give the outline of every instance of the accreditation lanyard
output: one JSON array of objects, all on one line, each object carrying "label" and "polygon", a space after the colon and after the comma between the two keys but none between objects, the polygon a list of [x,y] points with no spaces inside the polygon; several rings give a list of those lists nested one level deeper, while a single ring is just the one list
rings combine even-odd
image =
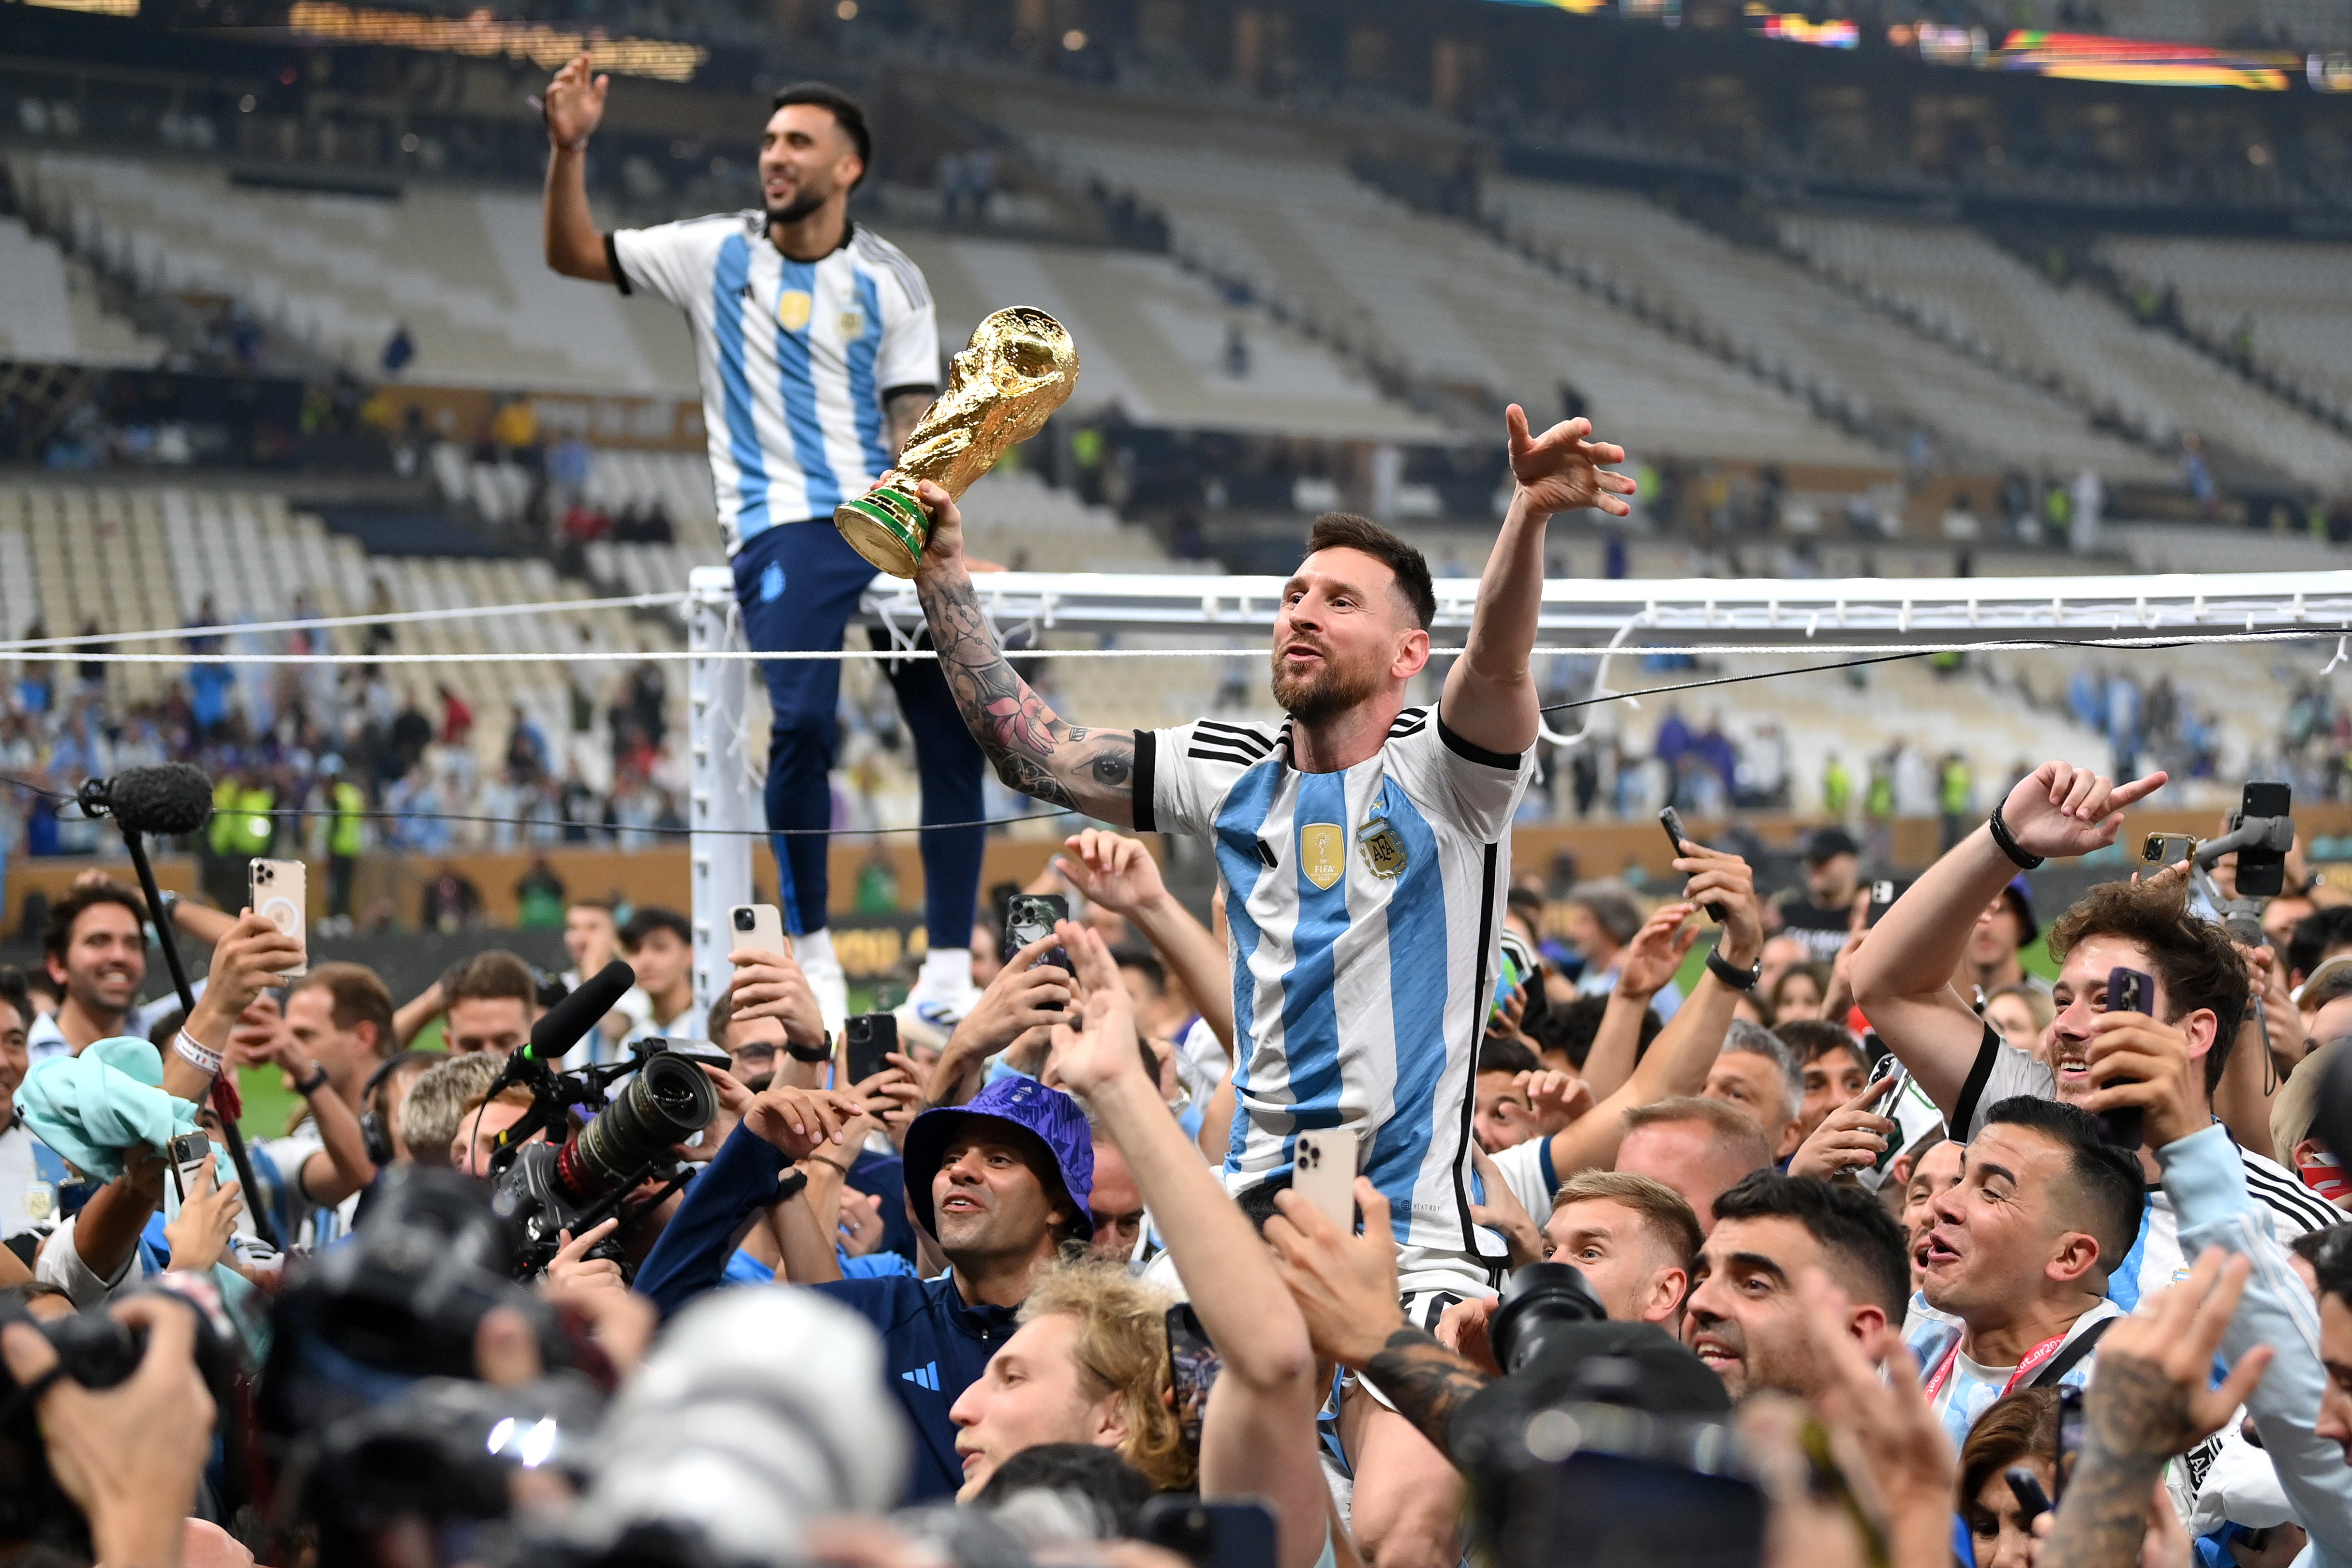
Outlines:
[{"label": "accreditation lanyard", "polygon": [[[2071,1328],[2041,1342],[2025,1354],[2000,1391],[2003,1397],[2027,1383],[2038,1369],[2063,1346],[2072,1331]],[[1964,1334],[1955,1337],[1953,1344],[1932,1375],[1926,1391],[1927,1400],[1932,1408],[1955,1369]]]}]

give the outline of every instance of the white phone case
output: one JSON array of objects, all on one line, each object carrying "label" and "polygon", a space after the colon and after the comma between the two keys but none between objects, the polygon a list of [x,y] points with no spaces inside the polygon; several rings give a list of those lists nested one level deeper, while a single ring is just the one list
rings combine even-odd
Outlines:
[{"label": "white phone case", "polygon": [[731,950],[751,949],[782,954],[788,952],[783,924],[779,907],[772,904],[749,904],[731,907],[729,912],[729,938]]},{"label": "white phone case", "polygon": [[307,865],[299,860],[254,859],[248,866],[249,907],[303,946],[303,959],[294,966],[280,973],[280,978],[297,978],[307,973]]},{"label": "white phone case", "polygon": [[1351,1129],[1302,1131],[1295,1139],[1293,1187],[1344,1232],[1353,1233],[1355,1222],[1354,1180],[1358,1173],[1358,1137]]}]

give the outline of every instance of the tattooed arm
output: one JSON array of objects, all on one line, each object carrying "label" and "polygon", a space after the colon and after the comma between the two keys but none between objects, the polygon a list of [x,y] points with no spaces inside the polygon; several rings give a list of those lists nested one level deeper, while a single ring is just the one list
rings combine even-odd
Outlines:
[{"label": "tattooed arm", "polygon": [[963,552],[960,511],[943,489],[924,480],[917,492],[933,518],[932,532],[917,574],[918,591],[949,687],[972,734],[1005,785],[1045,802],[1076,809],[1123,827],[1133,825],[1134,731],[1094,729],[1066,723],[1012,669],[974,588]]},{"label": "tattooed arm", "polygon": [[1382,1349],[1360,1370],[1426,1438],[1451,1459],[1450,1433],[1454,1415],[1463,1404],[1490,1384],[1491,1377],[1465,1358],[1445,1347],[1426,1331],[1409,1326],[1392,1331]]},{"label": "tattooed arm", "polygon": [[928,389],[899,390],[888,397],[884,409],[888,447],[894,452],[902,451],[916,425],[937,395]]}]

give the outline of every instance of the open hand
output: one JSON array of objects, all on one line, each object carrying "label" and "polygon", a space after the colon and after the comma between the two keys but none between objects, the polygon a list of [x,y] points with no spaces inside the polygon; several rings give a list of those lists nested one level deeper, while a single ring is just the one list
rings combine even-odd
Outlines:
[{"label": "open hand", "polygon": [[544,94],[544,116],[551,142],[559,147],[578,150],[600,123],[610,85],[609,76],[592,74],[590,57],[583,52],[560,69]]},{"label": "open hand", "polygon": [[1166,897],[1166,889],[1156,858],[1140,840],[1090,827],[1065,840],[1070,855],[1055,858],[1053,868],[1089,902],[1126,917]]},{"label": "open hand", "polygon": [[1655,909],[1629,942],[1616,953],[1617,989],[1629,996],[1645,1000],[1655,994],[1673,978],[1698,936],[1697,927],[1685,925],[1697,906],[1688,901],[1675,901]]},{"label": "open hand", "polygon": [[2019,847],[2028,854],[2048,858],[2071,858],[2113,845],[2124,821],[2123,809],[2156,793],[2168,779],[2161,770],[2121,785],[2104,775],[2061,761],[2046,762],[2014,786],[2000,809],[2004,822]]},{"label": "open hand", "polygon": [[1146,1082],[1155,1097],[1160,1090],[1145,1075],[1129,998],[1106,943],[1090,926],[1065,920],[1056,924],[1056,936],[1069,955],[1086,994],[1078,1029],[1063,1024],[1054,1029],[1054,1068],[1064,1087],[1083,1098],[1094,1098],[1129,1077]]},{"label": "open hand", "polygon": [[1580,1077],[1551,1068],[1517,1074],[1513,1084],[1528,1097],[1528,1109],[1523,1112],[1509,1100],[1497,1109],[1507,1125],[1525,1120],[1533,1137],[1548,1137],[1560,1131],[1593,1108],[1594,1100],[1590,1084]]},{"label": "open hand", "polygon": [[2217,1352],[2252,1271],[2251,1259],[2208,1247],[2181,1283],[2161,1291],[2106,1331],[2099,1346],[2098,1363],[2084,1408],[2092,1438],[2113,1456],[2161,1459],[2184,1453],[2221,1428],[2250,1395],[2276,1353],[2266,1344],[2247,1351],[2218,1387],[2209,1386]]},{"label": "open hand", "polygon": [[1531,435],[1524,408],[1514,403],[1507,411],[1509,458],[1519,493],[1530,511],[1545,515],[1592,507],[1615,516],[1630,515],[1631,505],[1620,498],[1635,493],[1635,481],[1629,476],[1607,470],[1604,466],[1624,461],[1622,447],[1590,440],[1591,422],[1580,417],[1557,424],[1538,437]]}]

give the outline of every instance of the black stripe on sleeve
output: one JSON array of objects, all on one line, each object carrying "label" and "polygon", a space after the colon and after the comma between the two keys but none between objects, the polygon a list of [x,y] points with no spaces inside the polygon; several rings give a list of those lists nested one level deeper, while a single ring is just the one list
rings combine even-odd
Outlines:
[{"label": "black stripe on sleeve", "polygon": [[1487,750],[1463,739],[1446,724],[1441,714],[1437,721],[1439,735],[1447,748],[1466,760],[1486,766],[1503,770],[1517,771],[1522,761],[1522,754],[1503,753]]},{"label": "black stripe on sleeve", "polygon": [[632,295],[635,291],[631,281],[618,257],[614,235],[607,232],[603,237],[604,249],[608,267],[618,292],[624,296]]},{"label": "black stripe on sleeve", "polygon": [[880,401],[886,407],[894,399],[902,395],[919,393],[929,398],[936,398],[939,388],[933,384],[908,384],[887,388],[880,394]]},{"label": "black stripe on sleeve", "polygon": [[1132,779],[1132,822],[1137,832],[1156,832],[1154,811],[1156,742],[1154,731],[1139,730],[1135,733],[1135,760]]},{"label": "black stripe on sleeve", "polygon": [[1969,1141],[1979,1105],[2000,1052],[2006,1045],[2005,1038],[1990,1025],[1987,1023],[1978,1057],[1958,1097],[1948,1132],[1954,1140],[1964,1142]]}]

